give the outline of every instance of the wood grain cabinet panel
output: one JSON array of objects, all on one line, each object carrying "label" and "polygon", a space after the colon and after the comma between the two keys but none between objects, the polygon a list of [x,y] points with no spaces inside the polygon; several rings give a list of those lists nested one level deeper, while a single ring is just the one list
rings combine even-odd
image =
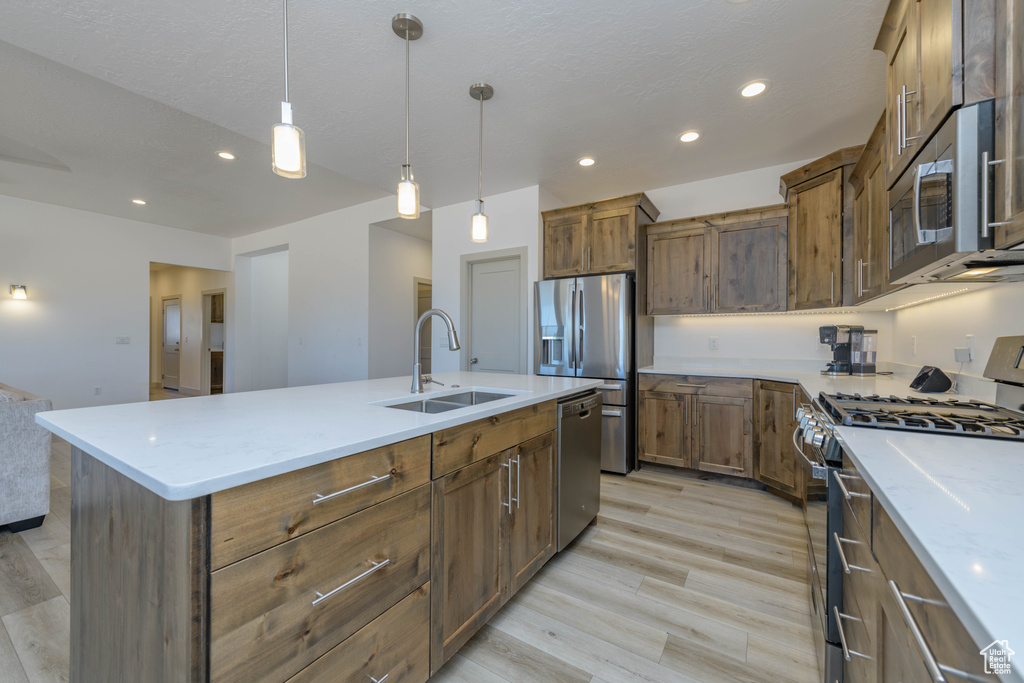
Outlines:
[{"label": "wood grain cabinet panel", "polygon": [[695,406],[697,421],[697,437],[694,452],[697,459],[696,468],[700,470],[745,477],[753,477],[753,469],[752,400],[732,397],[697,396]]},{"label": "wood grain cabinet panel", "polygon": [[714,273],[713,309],[717,312],[762,312],[786,310],[787,218],[781,217],[774,220],[754,222],[728,226],[716,226],[711,231],[712,268]]},{"label": "wood grain cabinet panel", "polygon": [[556,532],[557,462],[555,448],[555,432],[550,432],[517,446],[515,458],[515,472],[512,483],[515,491],[514,506],[510,508],[510,595],[514,595],[555,554],[557,543]]},{"label": "wood grain cabinet panel", "polygon": [[694,467],[692,462],[691,397],[687,395],[642,391],[640,395],[638,434],[638,456],[641,461],[687,468]]},{"label": "wood grain cabinet panel", "polygon": [[773,488],[792,495],[799,495],[799,475],[803,470],[802,464],[797,461],[798,456],[794,451],[792,436],[796,428],[795,413],[799,386],[792,384],[764,381],[758,381],[755,393],[757,409],[755,416],[757,423],[755,478]]},{"label": "wood grain cabinet panel", "polygon": [[565,277],[582,274],[588,214],[562,216],[544,223],[544,250],[545,278]]},{"label": "wood grain cabinet panel", "polygon": [[[360,453],[213,494],[210,498],[211,534],[211,569],[217,569],[315,529],[381,501],[430,482],[431,450],[430,436],[425,436]],[[319,496],[328,498],[316,504]]]},{"label": "wood grain cabinet panel", "polygon": [[636,212],[634,208],[593,212],[589,217],[587,228],[587,245],[586,264],[587,272],[593,274],[633,270],[636,266]]},{"label": "wood grain cabinet panel", "polygon": [[430,485],[425,485],[214,572],[210,576],[210,678],[220,681],[285,680],[330,650],[430,579]]},{"label": "wood grain cabinet panel", "polygon": [[710,242],[705,228],[695,228],[648,236],[648,250],[647,313],[651,315],[673,315],[689,313],[710,313],[710,277],[707,269],[710,264]]},{"label": "wood grain cabinet panel", "polygon": [[514,447],[523,442],[552,430],[556,428],[556,401],[548,401],[433,433],[433,478],[436,479],[495,453]]},{"label": "wood grain cabinet panel", "polygon": [[842,247],[843,227],[843,175],[840,168],[793,188],[789,195],[790,212],[789,231],[789,308],[793,310],[834,307],[843,303]]},{"label": "wood grain cabinet panel", "polygon": [[995,95],[995,161],[1000,162],[992,167],[994,188],[995,247],[1008,248],[1024,242],[1024,0],[1000,0],[996,3]]}]

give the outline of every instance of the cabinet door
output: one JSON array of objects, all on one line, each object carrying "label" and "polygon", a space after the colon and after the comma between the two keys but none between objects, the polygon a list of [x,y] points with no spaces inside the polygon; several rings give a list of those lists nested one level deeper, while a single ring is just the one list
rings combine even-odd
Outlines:
[{"label": "cabinet door", "polygon": [[904,683],[931,683],[931,678],[896,603],[887,586],[878,589],[876,594],[878,601],[876,605],[878,622],[877,649],[877,681],[897,681]]},{"label": "cabinet door", "polygon": [[556,518],[555,511],[557,472],[554,431],[523,443],[517,448],[513,464],[515,469],[511,483],[514,494],[512,498],[510,548],[511,576],[511,594],[515,594],[554,554],[556,549]]},{"label": "cabinet door", "polygon": [[587,217],[586,213],[558,218],[544,223],[544,278],[551,278],[578,275],[583,272],[583,256]]},{"label": "cabinet door", "polygon": [[886,77],[887,89],[886,105],[888,138],[888,186],[896,181],[919,147],[920,113],[918,94],[919,77],[918,64],[919,55],[918,36],[918,2],[911,0],[907,4],[905,13],[898,29],[893,51],[889,58]]},{"label": "cabinet door", "polygon": [[998,224],[995,231],[995,244],[997,248],[1007,248],[1024,241],[1024,0],[1002,0],[996,4],[997,10],[996,63],[995,67],[996,97],[995,156],[1001,162],[993,167],[995,187],[994,206],[994,219]]},{"label": "cabinet door", "polygon": [[597,211],[590,214],[586,232],[586,254],[584,270],[589,273],[601,273],[634,270],[636,266],[636,235],[635,218],[636,208]]},{"label": "cabinet door", "polygon": [[431,673],[435,672],[500,608],[509,593],[509,551],[506,539],[508,531],[509,469],[514,449],[488,457],[433,482],[431,589]]},{"label": "cabinet door", "polygon": [[758,480],[784,492],[795,494],[798,490],[797,472],[802,468],[796,460],[797,456],[793,449],[792,436],[796,427],[795,422],[796,396],[797,386],[772,382],[759,382],[758,390],[758,456],[756,460],[755,476]]},{"label": "cabinet door", "polygon": [[860,303],[876,297],[889,290],[888,281],[888,246],[889,232],[887,198],[883,158],[877,153],[869,162],[869,169],[866,173],[862,189],[854,201],[854,288],[854,303]]},{"label": "cabinet door", "polygon": [[786,309],[787,249],[787,219],[781,218],[773,220],[714,227],[710,230],[712,274],[713,280],[712,310],[716,312],[745,312],[780,311]]},{"label": "cabinet door", "polygon": [[655,392],[641,392],[639,407],[639,460],[680,467],[692,467],[691,424],[693,420],[692,413],[691,397],[687,396]]},{"label": "cabinet door", "polygon": [[949,0],[916,0],[919,31],[920,79],[918,91],[920,118],[920,142],[925,142],[938,128],[950,110],[963,102],[962,35],[962,2]]},{"label": "cabinet door", "polygon": [[696,405],[697,427],[694,450],[697,456],[696,469],[737,476],[753,477],[752,400],[732,397],[698,396],[694,398]]},{"label": "cabinet door", "polygon": [[648,235],[648,243],[647,312],[651,315],[665,315],[710,312],[710,280],[707,267],[710,261],[708,230],[698,228],[658,234]]},{"label": "cabinet door", "polygon": [[789,309],[794,310],[837,306],[842,304],[842,227],[843,205],[843,169],[840,168],[797,186],[790,192],[789,245]]}]

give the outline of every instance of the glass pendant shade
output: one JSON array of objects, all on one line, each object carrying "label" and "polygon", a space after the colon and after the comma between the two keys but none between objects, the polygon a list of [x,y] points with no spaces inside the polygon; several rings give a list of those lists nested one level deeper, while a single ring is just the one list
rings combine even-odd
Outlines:
[{"label": "glass pendant shade", "polygon": [[272,167],[275,173],[283,177],[296,179],[306,177],[306,161],[304,132],[292,124],[291,108],[289,102],[282,102],[282,123],[273,125],[272,150]]},{"label": "glass pendant shade", "polygon": [[412,178],[411,166],[403,165],[402,179],[398,185],[397,198],[397,210],[400,217],[408,219],[414,219],[420,217],[419,186]]},{"label": "glass pendant shade", "polygon": [[483,243],[488,241],[488,216],[483,213],[483,204],[481,201],[478,212],[472,215],[471,232],[471,241],[477,243]]}]

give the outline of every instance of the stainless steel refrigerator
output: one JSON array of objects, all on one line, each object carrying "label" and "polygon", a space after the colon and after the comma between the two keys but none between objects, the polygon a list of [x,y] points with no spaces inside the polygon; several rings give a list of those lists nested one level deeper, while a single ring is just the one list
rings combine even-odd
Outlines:
[{"label": "stainless steel refrigerator", "polygon": [[634,313],[635,284],[632,273],[538,281],[536,287],[535,374],[603,379],[602,438],[601,470],[627,474],[635,468]]}]

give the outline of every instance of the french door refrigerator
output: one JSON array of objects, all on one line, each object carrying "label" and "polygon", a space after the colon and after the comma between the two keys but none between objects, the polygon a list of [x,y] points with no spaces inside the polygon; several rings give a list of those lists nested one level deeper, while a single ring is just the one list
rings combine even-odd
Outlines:
[{"label": "french door refrigerator", "polygon": [[624,273],[540,281],[536,283],[535,374],[601,379],[605,382],[598,388],[603,392],[601,470],[625,474],[635,469],[634,314],[635,281],[632,273]]}]

